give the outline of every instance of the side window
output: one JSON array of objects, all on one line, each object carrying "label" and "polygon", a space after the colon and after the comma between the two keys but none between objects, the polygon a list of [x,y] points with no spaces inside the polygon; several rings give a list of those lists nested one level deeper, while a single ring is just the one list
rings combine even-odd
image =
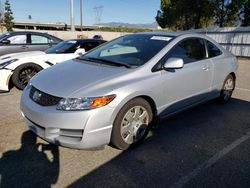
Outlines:
[{"label": "side window", "polygon": [[218,56],[222,54],[221,50],[217,47],[211,42],[206,40],[207,49],[208,51],[208,55],[210,58],[213,57]]},{"label": "side window", "polygon": [[97,42],[86,42],[82,44],[81,43],[80,48],[84,48],[86,52],[98,46],[100,44]]},{"label": "side window", "polygon": [[25,35],[14,35],[16,36],[12,36],[6,39],[10,41],[10,44],[26,44],[27,42],[27,36]]},{"label": "side window", "polygon": [[182,58],[185,64],[201,60],[206,58],[206,51],[204,41],[203,39],[195,38],[189,38],[191,39],[186,39],[178,43],[170,52],[167,57],[168,58]]},{"label": "side window", "polygon": [[46,37],[38,35],[31,35],[31,43],[34,44],[46,44],[51,43],[50,39]]}]

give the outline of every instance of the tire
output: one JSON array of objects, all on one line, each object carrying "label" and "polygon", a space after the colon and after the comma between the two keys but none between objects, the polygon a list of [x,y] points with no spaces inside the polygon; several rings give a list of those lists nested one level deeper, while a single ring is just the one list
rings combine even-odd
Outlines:
[{"label": "tire", "polygon": [[17,67],[14,71],[14,72],[12,76],[12,81],[15,86],[19,89],[23,90],[28,83],[31,78],[37,73],[43,69],[40,66],[33,63],[27,63],[22,65],[21,65]]},{"label": "tire", "polygon": [[147,101],[142,98],[135,98],[124,105],[117,115],[115,119],[112,131],[110,144],[111,146],[121,150],[125,150],[129,148],[130,145],[139,143],[140,142],[144,140],[144,139],[147,135],[151,126],[153,118],[153,115],[152,110],[150,105]]},{"label": "tire", "polygon": [[235,79],[231,74],[229,75],[228,75],[224,82],[222,89],[220,93],[220,95],[218,99],[219,102],[223,104],[224,104],[230,101],[233,91],[235,87]]}]

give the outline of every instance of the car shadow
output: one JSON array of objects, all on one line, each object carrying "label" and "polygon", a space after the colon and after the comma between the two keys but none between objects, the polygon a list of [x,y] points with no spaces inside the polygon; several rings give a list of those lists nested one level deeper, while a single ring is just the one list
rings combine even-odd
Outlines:
[{"label": "car shadow", "polygon": [[[57,146],[48,144],[36,144],[37,136],[30,131],[27,131],[23,133],[21,140],[21,148],[17,150],[10,151],[3,153],[0,159],[0,187],[51,187],[52,184],[56,183],[58,178],[59,172],[59,151]],[[51,153],[52,157],[48,157],[47,152]]]},{"label": "car shadow", "polygon": [[[167,187],[173,184],[181,177],[183,177],[223,148],[246,133],[250,131],[250,103],[239,99],[232,99],[228,104],[222,105],[218,104],[213,101],[209,102],[165,120],[161,121],[157,127],[151,131],[145,142],[138,146],[134,146],[103,165],[72,183],[69,187],[160,187]],[[217,187],[224,186],[221,182],[231,181],[231,187],[249,185],[250,181],[241,170],[235,168],[235,173],[239,173],[235,177],[230,179],[227,177],[219,179],[217,183]],[[196,186],[199,186],[199,182]]]}]

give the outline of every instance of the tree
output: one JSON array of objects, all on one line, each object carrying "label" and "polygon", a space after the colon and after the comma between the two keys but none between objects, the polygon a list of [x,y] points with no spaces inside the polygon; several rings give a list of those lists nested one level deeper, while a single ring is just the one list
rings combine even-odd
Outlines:
[{"label": "tree", "polygon": [[161,5],[160,9],[157,13],[156,20],[161,27],[164,28],[168,27],[169,28],[175,30],[187,30],[193,28],[197,29],[198,28],[206,27],[210,24],[214,14],[213,13],[214,8],[213,6],[214,4],[210,1],[212,0],[161,0]]},{"label": "tree", "polygon": [[14,25],[13,20],[14,19],[12,9],[11,11],[11,6],[9,0],[6,0],[5,3],[5,7],[4,20],[5,26],[7,30],[8,31],[12,31],[13,25]]},{"label": "tree", "polygon": [[250,26],[250,0],[245,0],[243,3],[241,10],[242,15],[241,20],[242,23],[240,24],[243,26]]},{"label": "tree", "polygon": [[4,11],[4,7],[1,1],[0,2],[0,21],[3,22]]},{"label": "tree", "polygon": [[215,24],[219,25],[219,27],[230,26],[234,26],[238,19],[238,15],[240,7],[242,3],[242,0],[213,0],[214,5],[215,9]]}]

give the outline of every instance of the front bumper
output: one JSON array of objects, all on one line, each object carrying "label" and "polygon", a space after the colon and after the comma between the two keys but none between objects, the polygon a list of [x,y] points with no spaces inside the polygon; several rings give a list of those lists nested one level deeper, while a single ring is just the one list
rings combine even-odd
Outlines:
[{"label": "front bumper", "polygon": [[9,91],[9,81],[13,73],[13,72],[12,70],[4,69],[0,69],[0,91]]},{"label": "front bumper", "polygon": [[30,99],[29,94],[30,89],[24,89],[21,100],[21,110],[24,117],[29,128],[40,137],[48,142],[67,147],[71,148],[84,149],[98,148],[109,143],[111,135],[112,128],[112,124],[114,120],[112,115],[114,111],[114,108],[107,106],[92,110],[78,111],[62,111],[56,110],[56,106],[51,106],[47,107],[41,106],[37,104]]}]

